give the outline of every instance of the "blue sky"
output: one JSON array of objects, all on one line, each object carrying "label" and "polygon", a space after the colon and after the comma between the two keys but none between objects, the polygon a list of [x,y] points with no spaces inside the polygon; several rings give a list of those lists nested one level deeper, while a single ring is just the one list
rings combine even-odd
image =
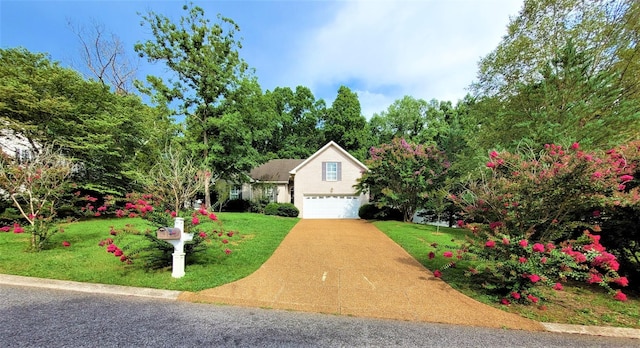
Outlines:
[{"label": "blue sky", "polygon": [[[294,88],[299,85],[310,87],[317,99],[323,98],[330,107],[340,85],[346,85],[358,94],[363,113],[367,118],[386,109],[394,101],[407,95],[426,100],[434,99],[456,101],[464,97],[466,89],[475,78],[478,60],[495,48],[505,34],[509,18],[517,16],[523,0],[443,0],[295,1],[255,0],[217,1],[192,1],[205,9],[206,16],[214,20],[217,13],[232,18],[241,28],[239,35],[244,40],[241,55],[255,71],[263,90],[286,86]],[[151,38],[147,28],[140,26],[141,18],[137,13],[151,10],[178,20],[184,1],[168,0],[145,1],[139,0],[86,1],[44,0],[0,0],[0,47],[7,48],[22,46],[33,52],[45,52],[65,66],[81,66],[78,59],[81,45],[67,23],[90,27],[92,21],[102,24],[105,30],[118,36],[133,59],[133,45]],[[143,79],[146,74],[161,74],[163,68],[151,66],[143,60],[139,62],[138,78]]]}]

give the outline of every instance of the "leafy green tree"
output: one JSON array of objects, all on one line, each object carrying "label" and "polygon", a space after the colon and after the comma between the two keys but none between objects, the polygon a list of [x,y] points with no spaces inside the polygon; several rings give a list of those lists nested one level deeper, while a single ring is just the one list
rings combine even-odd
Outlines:
[{"label": "leafy green tree", "polygon": [[612,70],[589,71],[593,65],[593,57],[590,53],[577,51],[573,41],[569,40],[566,45],[559,50],[553,60],[539,72],[541,77],[539,82],[519,85],[515,94],[500,100],[488,97],[484,114],[479,122],[484,130],[479,135],[481,145],[485,148],[496,146],[513,149],[525,139],[527,145],[536,148],[548,143],[569,143],[578,142],[586,148],[606,148],[634,138],[640,128],[640,100],[625,97],[623,87],[617,82],[620,78],[620,74]]},{"label": "leafy green tree", "polygon": [[423,144],[436,144],[441,136],[447,131],[447,120],[451,117],[452,107],[450,102],[441,102],[434,99],[429,102],[421,99],[416,99],[410,96],[406,96],[401,99],[395,101],[387,110],[373,116],[369,123],[374,138],[378,144],[390,142],[392,139],[397,137]]},{"label": "leafy green tree", "polygon": [[41,146],[54,144],[67,156],[76,160],[77,166],[74,172],[74,179],[82,189],[98,192],[102,194],[111,193],[121,194],[141,187],[145,179],[144,173],[154,162],[158,151],[157,142],[169,136],[170,121],[161,110],[148,107],[138,97],[131,95],[119,95],[111,92],[108,87],[98,82],[85,80],[75,71],[61,67],[41,53],[33,53],[21,48],[0,50],[0,77],[4,82],[0,88],[0,119],[4,132],[23,137],[30,145],[31,151],[37,153]]},{"label": "leafy green tree", "polygon": [[369,134],[366,119],[361,114],[361,109],[357,94],[345,86],[340,86],[337,96],[332,105],[327,111],[325,118],[322,120],[324,135],[326,141],[334,141],[357,158],[363,160],[366,156],[367,147]]},{"label": "leafy green tree", "polygon": [[66,96],[65,86],[70,86],[80,81],[79,76],[70,70],[62,68],[56,63],[52,63],[45,54],[37,53],[32,53],[23,48],[14,48],[12,49],[0,49],[0,77],[3,82],[0,86],[0,114],[3,130],[13,135],[19,135],[25,138],[29,144],[32,151],[37,152],[38,146],[49,139],[49,133],[57,131],[59,127],[58,115],[68,115],[72,112],[73,106]]},{"label": "leafy green tree", "polygon": [[[174,23],[166,16],[152,12],[142,16],[152,33],[153,40],[135,44],[135,49],[141,57],[145,57],[151,62],[163,62],[175,75],[166,82],[157,76],[148,76],[147,81],[150,86],[146,91],[162,95],[155,100],[178,103],[177,114],[186,115],[186,139],[193,152],[203,160],[203,167],[210,168],[213,172],[222,173],[227,177],[235,177],[248,170],[256,153],[254,148],[246,145],[250,144],[251,130],[245,127],[244,123],[250,115],[242,115],[243,103],[247,101],[245,93],[257,94],[255,79],[250,76],[247,63],[240,58],[239,51],[242,43],[235,37],[239,27],[233,20],[218,15],[218,22],[214,23],[207,19],[202,8],[190,4],[182,6],[185,13],[180,19],[178,23]],[[210,182],[205,181],[205,207],[211,207]]]},{"label": "leafy green tree", "polygon": [[432,146],[424,146],[411,143],[399,138],[394,138],[391,143],[371,148],[370,153],[371,159],[366,162],[368,169],[358,181],[356,187],[359,192],[369,192],[378,206],[386,206],[397,208],[403,213],[404,221],[411,221],[416,210],[425,207],[430,201],[435,199],[437,191],[442,188],[447,170],[450,166],[444,153]]},{"label": "leafy green tree", "polygon": [[387,110],[373,116],[369,122],[372,134],[379,144],[390,142],[394,137],[403,138],[412,141],[420,141],[417,139],[425,127],[427,104],[424,100],[406,96],[401,99],[395,101]]},{"label": "leafy green tree", "polygon": [[572,0],[525,0],[519,15],[511,20],[507,28],[507,33],[497,48],[481,60],[479,64],[478,80],[472,87],[478,96],[495,96],[502,98],[516,94],[520,85],[530,85],[540,81],[540,73],[565,45],[569,40],[573,41],[578,52],[590,52],[593,58],[588,69],[590,75],[598,71],[614,69],[624,73],[618,83],[627,83],[638,91],[637,79],[632,82],[633,71],[637,71],[640,48],[637,44],[640,27],[639,15],[640,7],[636,0],[596,0],[592,1]]},{"label": "leafy green tree", "polygon": [[284,145],[278,153],[278,157],[283,158],[306,158],[312,154],[323,145],[323,139],[318,124],[326,108],[323,100],[316,100],[310,89],[302,86],[297,86],[293,94],[293,98],[289,103],[291,107],[290,115],[291,123],[285,130],[287,137],[285,138]]},{"label": "leafy green tree", "polygon": [[293,91],[287,87],[278,87],[272,91],[267,91],[264,95],[264,107],[270,115],[269,120],[271,121],[270,136],[262,141],[255,142],[263,161],[275,158],[307,158],[323,145],[323,139],[318,124],[325,108],[323,100],[316,101],[311,91],[307,87],[299,86]]},{"label": "leafy green tree", "polygon": [[640,36],[640,3],[632,0],[601,0],[591,1],[569,0],[526,0],[518,16],[512,19],[508,27],[508,32],[496,49],[480,61],[477,82],[471,87],[479,98],[472,111],[479,128],[477,145],[486,151],[495,147],[514,150],[520,147],[536,148],[546,143],[570,144],[575,140],[588,149],[606,148],[636,138],[640,120],[640,86],[635,74],[639,68],[640,48],[637,44]]}]

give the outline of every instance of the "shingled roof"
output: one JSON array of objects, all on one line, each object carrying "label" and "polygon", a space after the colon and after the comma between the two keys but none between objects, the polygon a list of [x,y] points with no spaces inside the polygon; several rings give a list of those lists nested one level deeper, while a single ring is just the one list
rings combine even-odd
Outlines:
[{"label": "shingled roof", "polygon": [[290,176],[289,172],[303,162],[304,162],[304,159],[273,159],[251,170],[250,175],[252,179],[261,181],[280,182],[288,182]]}]

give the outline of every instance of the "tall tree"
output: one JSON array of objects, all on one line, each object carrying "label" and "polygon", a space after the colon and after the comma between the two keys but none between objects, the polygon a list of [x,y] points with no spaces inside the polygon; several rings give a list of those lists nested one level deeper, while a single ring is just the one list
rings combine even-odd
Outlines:
[{"label": "tall tree", "polygon": [[[151,30],[153,40],[135,44],[135,49],[141,57],[145,57],[151,62],[163,62],[175,75],[166,82],[161,77],[147,76],[150,89],[163,96],[156,99],[179,103],[177,114],[186,115],[186,135],[194,154],[203,159],[202,165],[216,172],[221,172],[229,178],[250,168],[251,164],[244,160],[252,157],[254,149],[249,146],[235,146],[237,140],[242,144],[246,143],[247,132],[243,128],[243,121],[236,105],[242,95],[239,91],[254,91],[247,63],[240,58],[241,43],[235,36],[240,27],[232,20],[218,15],[218,21],[214,23],[207,19],[202,8],[190,4],[182,6],[185,13],[180,19],[178,23],[174,23],[164,15],[150,12],[142,17]],[[205,206],[211,207],[209,181],[205,181]],[[229,157],[220,158],[222,154]]]},{"label": "tall tree", "polygon": [[395,101],[387,110],[373,116],[369,123],[372,134],[376,144],[388,143],[394,138],[398,137],[410,141],[423,144],[431,144],[436,145],[447,129],[447,125],[453,111],[453,108],[450,102],[440,101],[433,99],[428,102],[422,99],[416,99],[410,96],[406,96],[401,99]]},{"label": "tall tree", "polygon": [[486,110],[480,122],[483,126],[483,132],[479,135],[480,143],[486,148],[497,146],[513,149],[523,142],[536,148],[548,143],[570,144],[577,141],[585,148],[607,148],[635,138],[640,127],[640,99],[625,97],[623,86],[617,83],[620,73],[612,69],[591,72],[593,57],[589,52],[578,52],[571,39],[566,45],[559,50],[554,58],[540,71],[541,81],[533,83],[519,85],[515,94],[499,101],[495,98],[487,101],[487,105],[499,105]]},{"label": "tall tree", "polygon": [[338,91],[337,97],[329,108],[323,121],[323,129],[326,142],[333,140],[346,150],[350,152],[358,159],[363,160],[366,156],[369,132],[366,120],[361,113],[361,109],[357,94],[345,86],[341,86]]},{"label": "tall tree", "polygon": [[519,15],[511,20],[508,26],[508,31],[497,48],[480,61],[479,66],[478,79],[473,88],[477,95],[504,97],[515,94],[519,85],[540,82],[540,73],[555,56],[558,51],[571,39],[579,52],[589,51],[593,58],[587,70],[589,74],[614,67],[623,72],[618,83],[625,83],[637,93],[639,87],[632,71],[637,71],[640,52],[638,37],[640,29],[640,4],[634,0],[525,0]]},{"label": "tall tree", "polygon": [[379,144],[390,142],[394,137],[403,138],[410,141],[420,142],[419,138],[421,134],[426,127],[427,102],[421,99],[416,99],[410,96],[405,96],[401,99],[397,100],[384,111],[379,114],[374,114],[370,121],[370,127],[373,135]]},{"label": "tall tree", "polygon": [[637,130],[640,126],[640,84],[634,74],[639,69],[640,3],[632,0],[526,0],[518,16],[509,23],[508,33],[494,51],[481,60],[477,83],[472,87],[480,98],[471,113],[478,116],[477,121],[481,128],[478,144],[486,150],[496,147],[510,149],[525,145],[536,148],[545,143],[569,144],[577,140],[587,149],[606,148],[637,137]]},{"label": "tall tree", "polygon": [[279,153],[279,158],[306,158],[312,154],[323,145],[322,135],[318,127],[320,118],[324,115],[326,107],[323,100],[316,100],[310,89],[302,86],[297,86],[290,102],[291,109],[290,113],[291,125],[285,129],[287,136],[285,140],[285,145]]}]

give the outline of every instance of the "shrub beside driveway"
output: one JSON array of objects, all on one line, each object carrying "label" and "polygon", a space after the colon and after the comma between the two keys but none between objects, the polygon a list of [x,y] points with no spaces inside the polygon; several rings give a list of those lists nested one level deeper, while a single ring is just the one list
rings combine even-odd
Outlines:
[{"label": "shrub beside driveway", "polygon": [[[548,298],[542,305],[532,306],[511,304],[507,306],[499,304],[497,299],[487,295],[480,286],[477,278],[465,276],[465,272],[471,266],[479,267],[466,260],[456,261],[456,267],[447,269],[443,276],[443,280],[461,292],[479,301],[506,311],[539,321],[572,324],[610,326],[640,328],[640,299],[630,296],[626,302],[617,301],[596,285],[586,286],[582,283],[574,285],[569,282],[562,291],[549,290],[544,293]],[[464,229],[439,227],[437,231],[435,226],[388,221],[379,221],[374,224],[427,268],[431,270],[440,269],[452,261],[441,253],[435,252],[434,242],[437,247],[448,246],[453,251],[464,241],[468,231]],[[431,259],[430,252],[434,252]]]}]

